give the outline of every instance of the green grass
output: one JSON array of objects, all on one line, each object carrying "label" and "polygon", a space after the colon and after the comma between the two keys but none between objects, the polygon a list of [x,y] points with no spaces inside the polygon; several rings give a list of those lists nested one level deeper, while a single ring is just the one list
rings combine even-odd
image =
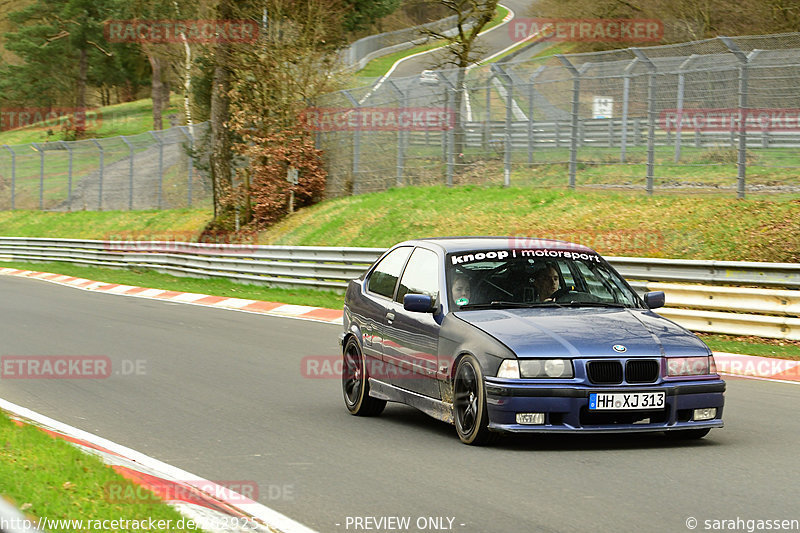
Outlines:
[{"label": "green grass", "polygon": [[458,187],[406,187],[387,191],[333,199],[300,211],[262,233],[258,242],[267,244],[354,246],[389,246],[404,239],[450,235],[510,235],[560,238],[585,244],[605,255],[623,255],[688,259],[800,262],[800,200],[797,196],[760,198],[740,201],[732,197],[666,194],[651,197],[639,192],[618,192],[465,185]]},{"label": "green grass", "polygon": [[0,235],[7,236],[36,237],[111,240],[146,240],[197,241],[204,227],[212,220],[212,212],[206,209],[179,209],[156,211],[78,211],[70,213],[64,213],[33,211],[0,211]]},{"label": "green grass", "polygon": [[175,291],[196,293],[228,297],[339,309],[343,307],[343,295],[337,292],[311,289],[288,289],[267,287],[262,285],[242,284],[223,279],[204,279],[174,276],[144,269],[123,270],[80,266],[64,263],[26,262],[12,262],[0,261],[0,268],[12,268],[61,274],[110,283],[114,283]]},{"label": "green grass", "polygon": [[[87,121],[88,129],[84,139],[113,137],[121,135],[134,135],[144,133],[153,130],[152,109],[152,101],[150,98],[98,108],[93,110],[87,110]],[[0,132],[0,144],[17,145],[35,142],[47,142],[65,140],[60,124],[38,123],[26,127]],[[163,112],[164,127],[169,128],[168,115],[177,114],[181,120],[183,116],[182,98],[178,95],[172,95],[169,108]],[[62,117],[62,123],[68,117]]]},{"label": "green grass", "polygon": [[[124,489],[132,484],[95,456],[85,453],[64,441],[53,437],[33,426],[17,424],[0,412],[0,493],[6,496],[32,520],[46,517],[51,520],[67,519],[80,520],[170,520],[172,525],[169,531],[200,531],[196,529],[179,529],[174,526],[184,517],[165,503],[155,503],[158,498],[142,489]],[[137,494],[136,498],[120,501],[108,496],[108,488],[118,488],[120,494]],[[75,528],[52,527],[48,531],[75,531]],[[120,528],[113,531],[134,531],[138,533],[139,529]],[[82,531],[90,530],[85,523]]]},{"label": "green grass", "polygon": [[763,339],[756,337],[745,337],[709,334],[699,334],[700,338],[714,351],[734,353],[774,358],[791,359],[795,360],[800,359],[800,342],[796,341]]}]

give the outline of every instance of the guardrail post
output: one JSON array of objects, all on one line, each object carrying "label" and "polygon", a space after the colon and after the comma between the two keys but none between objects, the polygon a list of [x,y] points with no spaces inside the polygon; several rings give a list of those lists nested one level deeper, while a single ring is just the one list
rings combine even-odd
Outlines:
[{"label": "guardrail post", "polygon": [[133,204],[134,178],[134,149],[132,145],[125,136],[119,136],[128,147],[129,149],[129,210],[132,210]]},{"label": "guardrail post", "polygon": [[39,144],[34,142],[30,144],[39,152],[40,162],[40,169],[39,183],[40,187],[39,192],[39,210],[43,210],[43,199],[44,177],[44,150]]},{"label": "guardrail post", "polygon": [[66,141],[59,141],[64,148],[68,153],[68,210],[71,211],[72,209],[72,186],[73,164],[73,153],[71,148]]},{"label": "guardrail post", "polygon": [[150,131],[151,136],[155,139],[157,143],[159,148],[158,171],[159,180],[158,184],[157,207],[159,210],[162,209],[163,178],[163,143],[159,137],[157,136],[156,132]]},{"label": "guardrail post", "polygon": [[99,151],[99,171],[98,194],[98,211],[102,211],[102,203],[103,181],[104,155],[104,151],[97,139],[90,139],[97,147]]},{"label": "guardrail post", "polygon": [[685,83],[685,72],[689,65],[697,56],[696,54],[692,54],[679,66],[677,103],[675,149],[674,162],[678,164],[681,154],[682,118],[684,101]]},{"label": "guardrail post", "polygon": [[748,65],[760,52],[760,50],[752,50],[749,54],[745,54],[730,37],[720,36],[719,38],[737,58],[739,62],[738,109],[739,118],[738,131],[739,137],[738,141],[737,176],[737,196],[740,200],[745,198],[746,178],[746,150],[747,134],[746,130],[747,116]]},{"label": "guardrail post", "polygon": [[10,200],[11,210],[15,210],[15,192],[16,170],[16,164],[15,157],[16,155],[13,149],[8,145],[3,145],[4,148],[8,150],[11,154],[11,195]]},{"label": "guardrail post", "polygon": [[580,80],[581,74],[587,69],[590,64],[586,62],[579,71],[565,56],[561,54],[555,55],[573,76],[573,86],[571,108],[571,135],[570,148],[569,171],[569,187],[574,190],[576,186],[577,156],[577,148],[579,133],[579,110]]},{"label": "guardrail post", "polygon": [[631,47],[631,51],[648,67],[648,87],[647,91],[648,123],[647,156],[647,163],[646,190],[648,195],[652,195],[654,188],[654,154],[655,120],[655,80],[656,68],[652,61],[639,49]]}]

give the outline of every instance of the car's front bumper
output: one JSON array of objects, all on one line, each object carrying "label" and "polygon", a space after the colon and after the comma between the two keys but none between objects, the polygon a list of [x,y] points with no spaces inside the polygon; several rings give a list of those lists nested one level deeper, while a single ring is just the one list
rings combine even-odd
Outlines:
[{"label": "car's front bumper", "polygon": [[[489,428],[495,431],[529,433],[587,432],[600,433],[663,431],[723,427],[722,414],[724,402],[725,382],[719,379],[673,383],[666,382],[644,386],[634,386],[630,385],[611,387],[588,386],[579,384],[566,384],[560,385],[493,378],[486,378],[486,393],[489,418]],[[665,392],[665,404],[663,408],[648,410],[610,411],[589,411],[589,393],[652,392]],[[516,413],[545,413],[544,424],[517,424]],[[696,421],[692,419],[694,409],[717,408],[716,417],[710,420]]]}]

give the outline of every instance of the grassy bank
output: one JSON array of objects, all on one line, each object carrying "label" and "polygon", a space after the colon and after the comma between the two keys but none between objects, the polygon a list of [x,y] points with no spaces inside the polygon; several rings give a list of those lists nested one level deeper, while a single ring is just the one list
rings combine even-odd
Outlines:
[{"label": "grassy bank", "polygon": [[[4,495],[31,520],[48,519],[48,531],[57,532],[86,531],[92,529],[86,522],[100,520],[136,521],[163,520],[162,524],[172,524],[168,531],[201,531],[197,529],[174,527],[182,520],[183,525],[188,522],[175,509],[161,502],[150,492],[138,488],[104,463],[97,457],[83,452],[62,440],[54,438],[33,426],[19,425],[0,411],[0,494]],[[78,528],[74,523],[69,527],[56,527],[53,522],[58,520],[84,520],[83,528]],[[137,497],[117,501],[108,496],[110,487],[120,494],[133,494]],[[113,531],[140,531],[134,528],[117,528]]]},{"label": "grassy bank", "polygon": [[396,189],[385,192],[333,199],[301,211],[261,234],[259,242],[273,244],[353,246],[387,246],[409,238],[451,235],[510,235],[558,238],[588,245],[603,254],[690,259],[800,262],[800,199],[788,197],[763,198],[741,201],[729,197],[694,195],[662,195],[648,197],[641,193],[603,192],[469,186],[450,188],[433,186]]}]

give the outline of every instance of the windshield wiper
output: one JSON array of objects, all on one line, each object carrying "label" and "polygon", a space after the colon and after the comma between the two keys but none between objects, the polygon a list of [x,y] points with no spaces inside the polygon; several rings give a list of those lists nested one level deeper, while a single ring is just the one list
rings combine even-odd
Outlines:
[{"label": "windshield wiper", "polygon": [[601,302],[591,302],[571,301],[569,302],[562,302],[561,305],[571,307],[601,307],[620,308],[624,308],[631,307],[621,303]]},{"label": "windshield wiper", "polygon": [[555,302],[522,302],[500,301],[492,301],[488,303],[467,304],[460,307],[461,310],[466,309],[495,308],[521,308],[544,307],[562,307],[562,304]]}]

